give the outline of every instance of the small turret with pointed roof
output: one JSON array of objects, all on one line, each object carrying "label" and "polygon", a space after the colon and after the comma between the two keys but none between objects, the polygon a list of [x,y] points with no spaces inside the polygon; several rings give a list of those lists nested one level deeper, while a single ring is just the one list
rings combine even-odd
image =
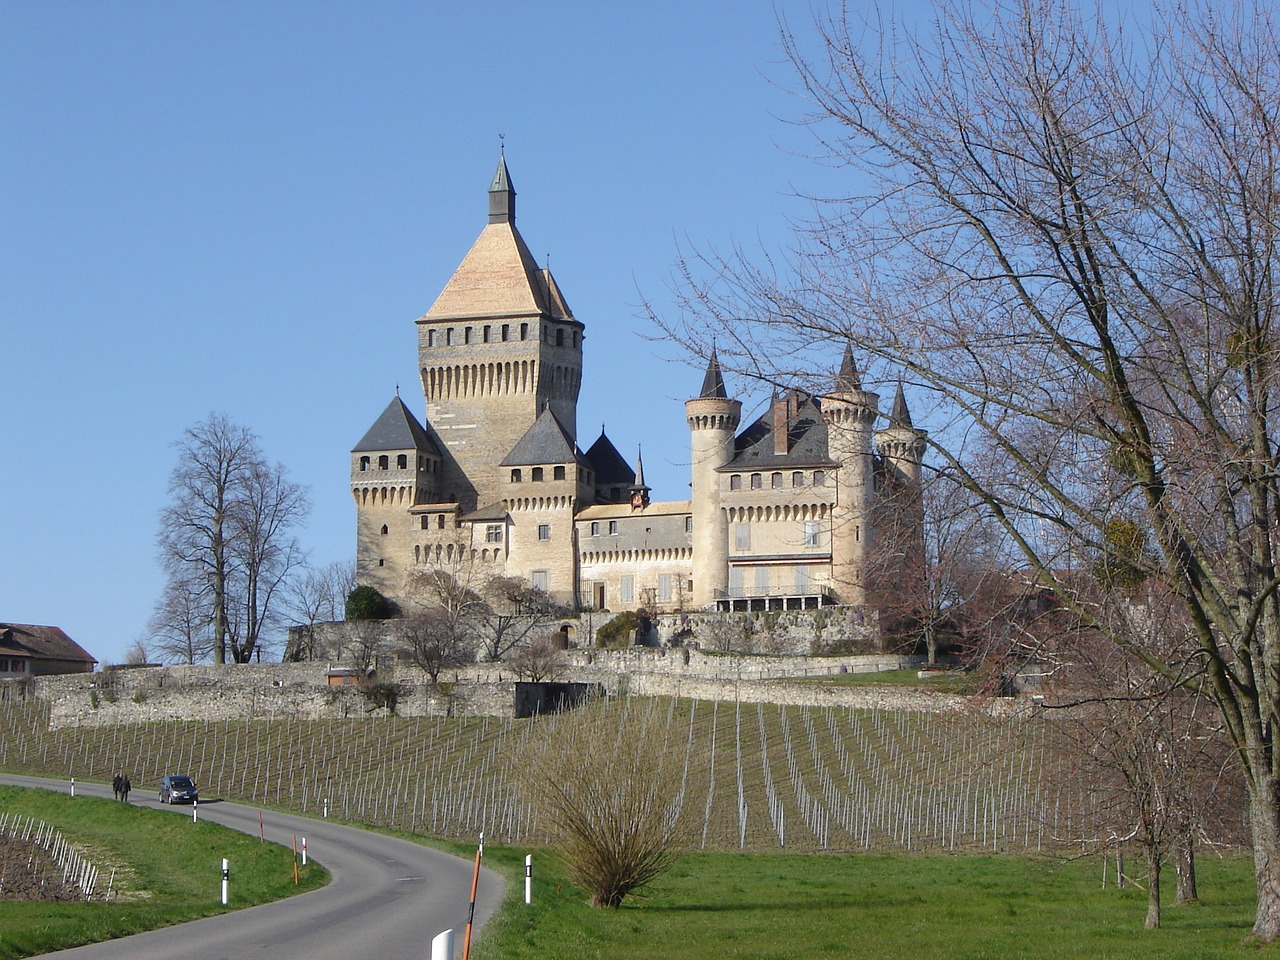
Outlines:
[{"label": "small turret with pointed roof", "polygon": [[894,401],[889,417],[890,425],[908,429],[914,429],[906,401],[901,380],[898,381]]},{"label": "small turret with pointed roof", "polygon": [[923,456],[927,442],[927,432],[914,427],[905,396],[901,380],[899,380],[887,426],[875,433],[876,446],[884,461],[886,468],[892,472],[899,482],[920,485]]},{"label": "small turret with pointed roof", "polygon": [[861,380],[853,358],[852,344],[847,343],[840,370],[836,379],[836,392],[853,392],[862,390]]},{"label": "small turret with pointed roof", "polygon": [[505,160],[505,154],[502,154],[489,189],[489,223],[515,223],[515,199],[516,195]]},{"label": "small turret with pointed roof", "polygon": [[647,507],[650,503],[650,497],[651,489],[645,484],[642,454],[638,447],[637,460],[637,467],[633,484],[629,488],[631,506],[633,510]]}]

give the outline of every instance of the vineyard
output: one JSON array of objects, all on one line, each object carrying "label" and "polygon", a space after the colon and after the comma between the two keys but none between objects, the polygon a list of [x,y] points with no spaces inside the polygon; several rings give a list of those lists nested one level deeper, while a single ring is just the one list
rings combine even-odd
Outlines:
[{"label": "vineyard", "polygon": [[1038,851],[1080,844],[1104,828],[1109,803],[1060,758],[1050,724],[1038,718],[996,720],[981,714],[944,715],[828,708],[619,698],[569,713],[532,719],[402,719],[181,722],[47,730],[47,709],[37,701],[0,700],[0,768],[69,779],[108,781],[116,771],[129,774],[138,793],[151,792],[165,773],[188,773],[200,784],[201,794],[448,837],[486,836],[511,843],[542,841],[528,799],[535,778],[519,774],[522,751],[532,738],[572,737],[589,746],[594,731],[621,729],[668,744],[684,760],[678,803],[692,846],[708,849]]}]

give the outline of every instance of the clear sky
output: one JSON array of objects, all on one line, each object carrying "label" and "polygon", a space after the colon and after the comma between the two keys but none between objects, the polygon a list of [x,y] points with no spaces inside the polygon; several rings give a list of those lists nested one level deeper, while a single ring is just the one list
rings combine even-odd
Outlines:
[{"label": "clear sky", "polygon": [[0,414],[0,620],[60,625],[101,661],[118,661],[144,628],[163,583],[154,540],[178,436],[214,410],[256,431],[266,453],[310,489],[314,509],[299,538],[317,566],[354,555],[354,510],[348,487],[349,451],[399,388],[410,408],[425,416],[416,369],[415,327],[487,220],[487,188],[504,134],[522,234],[540,262],[546,259],[588,336],[578,422],[584,450],[604,426],[628,459],[640,445],[655,500],[688,498],[688,437],[681,404],[699,388],[702,374],[641,318],[641,297],[665,304],[678,245],[776,247],[787,240],[787,218],[805,215],[796,192],[830,189],[836,175],[800,155],[811,141],[792,121],[804,114],[778,47],[776,8],[803,28],[809,4],[721,0],[686,2],[282,2],[154,3],[6,0],[0,4],[0,322],[4,401]]}]

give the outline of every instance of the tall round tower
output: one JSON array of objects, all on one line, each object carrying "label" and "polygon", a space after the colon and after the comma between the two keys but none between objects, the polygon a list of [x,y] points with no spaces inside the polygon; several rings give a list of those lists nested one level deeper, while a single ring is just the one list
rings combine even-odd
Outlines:
[{"label": "tall round tower", "polygon": [[874,539],[873,510],[875,499],[874,451],[872,445],[872,426],[878,414],[878,395],[862,389],[850,348],[846,347],[844,359],[833,392],[822,398],[822,414],[827,427],[829,457],[840,464],[836,479],[836,494],[831,516],[832,586],[840,603],[863,606],[868,600],[870,550]]},{"label": "tall round tower", "polygon": [[728,398],[716,353],[713,348],[700,395],[686,402],[687,423],[691,432],[692,480],[693,605],[698,608],[713,608],[717,597],[728,587],[728,530],[726,517],[721,505],[721,477],[717,471],[731,460],[734,449],[734,439],[741,417],[741,402]]},{"label": "tall round tower", "polygon": [[925,560],[922,466],[928,432],[914,428],[901,385],[899,382],[887,427],[876,432],[875,441],[882,460],[883,478],[876,508],[878,526],[894,541],[890,556],[896,558],[897,567],[886,567],[881,573],[902,582],[911,582],[913,571],[922,571]]}]

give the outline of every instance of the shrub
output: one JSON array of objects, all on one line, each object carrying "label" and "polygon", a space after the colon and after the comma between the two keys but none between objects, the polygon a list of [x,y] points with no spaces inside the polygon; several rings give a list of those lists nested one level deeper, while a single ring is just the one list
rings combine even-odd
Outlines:
[{"label": "shrub", "polygon": [[596,633],[596,641],[598,646],[604,647],[625,645],[631,632],[647,633],[651,622],[645,610],[625,611],[614,617],[598,629]]},{"label": "shrub", "polygon": [[349,621],[376,620],[387,619],[394,616],[396,611],[395,605],[380,593],[375,587],[362,585],[353,589],[347,598],[345,606],[345,619]]}]

